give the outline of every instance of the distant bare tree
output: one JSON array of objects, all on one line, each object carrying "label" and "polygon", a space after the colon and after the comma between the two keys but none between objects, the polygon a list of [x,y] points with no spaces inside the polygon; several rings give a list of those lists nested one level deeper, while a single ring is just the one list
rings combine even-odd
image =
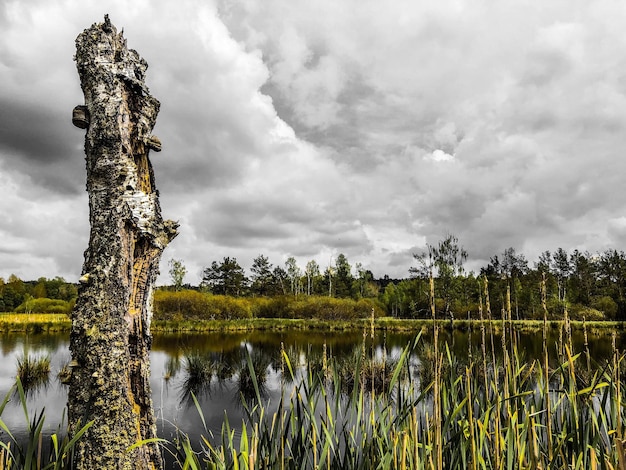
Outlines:
[{"label": "distant bare tree", "polygon": [[426,277],[431,276],[436,279],[442,299],[444,300],[444,309],[445,315],[449,317],[452,322],[454,319],[454,314],[450,307],[454,296],[454,286],[456,278],[464,273],[463,265],[466,260],[468,255],[464,248],[460,245],[457,237],[453,235],[447,235],[445,239],[438,242],[437,246],[428,244],[426,252],[414,254],[414,258],[420,263],[419,267],[411,268],[410,272],[421,277]]},{"label": "distant bare tree", "polygon": [[169,273],[173,284],[176,291],[180,291],[182,288],[184,280],[187,270],[182,261],[183,260],[170,259],[169,264]]}]

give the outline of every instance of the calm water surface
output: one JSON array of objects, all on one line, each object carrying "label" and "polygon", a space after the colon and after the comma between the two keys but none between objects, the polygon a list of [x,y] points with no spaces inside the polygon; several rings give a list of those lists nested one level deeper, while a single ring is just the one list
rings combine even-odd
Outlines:
[{"label": "calm water surface", "polygon": [[[258,373],[269,414],[275,411],[280,399],[284,366],[281,360],[281,346],[285,350],[295,368],[305,369],[307,361],[321,363],[323,354],[338,360],[360,354],[365,337],[359,332],[324,333],[306,332],[251,332],[253,333],[155,334],[151,356],[151,381],[154,408],[158,421],[159,436],[172,440],[177,428],[194,436],[203,429],[202,420],[190,397],[192,392],[197,396],[209,431],[219,434],[226,413],[234,428],[245,417],[241,404],[241,393],[252,398],[246,358],[249,352]],[[10,334],[0,336],[0,398],[6,396],[14,383],[18,359],[28,354],[32,357],[47,355],[51,360],[51,371],[48,383],[28,393],[28,405],[30,416],[45,407],[46,433],[55,432],[66,415],[67,386],[60,383],[56,374],[70,360],[68,335],[34,334]],[[376,356],[398,357],[405,346],[414,340],[416,335],[378,332],[373,341],[367,336],[368,352],[373,350]],[[480,354],[480,331],[468,332],[455,332],[452,338],[443,333],[442,339],[447,341],[459,358],[467,357],[469,348]],[[15,435],[24,435],[26,422],[23,411],[18,401],[14,397],[4,410],[2,419]],[[589,341],[591,356],[600,363],[612,355],[612,342],[610,334],[590,334]],[[528,359],[540,357],[542,349],[541,334],[520,334],[520,349]],[[575,333],[573,338],[577,352],[583,349],[583,333]],[[619,332],[616,345],[623,350],[626,345],[626,337]],[[495,351],[501,351],[501,338],[494,337]],[[417,351],[412,360],[415,367],[422,361]],[[553,345],[559,340],[556,332],[548,341]],[[205,375],[197,373],[200,368]]]}]

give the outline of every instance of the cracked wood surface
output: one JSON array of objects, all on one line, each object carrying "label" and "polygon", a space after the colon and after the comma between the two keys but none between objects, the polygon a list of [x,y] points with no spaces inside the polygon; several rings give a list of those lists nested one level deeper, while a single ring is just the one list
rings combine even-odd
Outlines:
[{"label": "cracked wood surface", "polygon": [[150,95],[144,82],[147,64],[136,51],[127,48],[126,41],[105,15],[105,22],[92,25],[77,37],[75,59],[86,103],[74,109],[73,121],[76,126],[86,130],[85,147],[91,230],[89,244],[85,256],[78,299],[72,315],[70,346],[73,364],[68,400],[69,421],[73,432],[89,421],[95,422],[78,443],[75,459],[76,469],[132,469],[163,468],[156,444],[146,444],[127,451],[134,444],[157,436],[151,397],[149,353],[151,345],[152,288],[157,276],[162,251],[176,235],[177,223],[162,219],[149,151],[162,148],[159,139],[151,135],[161,103]]}]

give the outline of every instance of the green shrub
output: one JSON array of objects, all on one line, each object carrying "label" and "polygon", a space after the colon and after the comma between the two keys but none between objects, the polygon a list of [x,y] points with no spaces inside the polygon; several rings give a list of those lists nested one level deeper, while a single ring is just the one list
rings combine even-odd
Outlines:
[{"label": "green shrub", "polygon": [[608,296],[602,296],[598,297],[594,297],[591,302],[591,307],[604,313],[606,319],[615,319],[618,311],[618,306],[616,302],[612,298]]},{"label": "green shrub", "polygon": [[[477,319],[480,317],[479,310],[479,303],[469,301],[454,300],[451,305],[451,309],[456,319],[467,319],[469,311],[470,318]],[[513,316],[515,317],[515,312],[512,312]]]},{"label": "green shrub", "polygon": [[290,296],[243,298],[209,294],[191,290],[176,291],[156,290],[154,297],[154,306],[155,320],[172,320],[176,321],[189,320],[269,318],[336,320],[348,320],[362,318],[369,318],[373,308],[376,317],[384,316],[385,312],[381,303],[374,299],[362,299],[357,301],[350,299],[339,299],[322,296],[301,296],[297,298]]},{"label": "green shrub", "polygon": [[69,314],[74,306],[75,301],[68,302],[63,300],[44,298],[36,298],[24,302],[14,310],[17,313],[60,313]]},{"label": "green shrub", "polygon": [[176,292],[159,290],[154,293],[154,306],[155,320],[197,320],[250,318],[252,315],[249,301],[245,299],[235,298],[227,296],[213,295],[191,290],[185,290]]},{"label": "green shrub", "polygon": [[359,317],[363,318],[366,317],[370,317],[373,309],[374,309],[374,316],[379,317],[386,316],[386,313],[383,304],[376,299],[368,298],[366,299],[360,299],[357,303],[355,307],[355,311]]},{"label": "green shrub", "polygon": [[253,297],[247,299],[249,303],[252,318],[271,318],[271,312],[274,311],[274,299],[266,297]]},{"label": "green shrub", "polygon": [[289,304],[288,312],[288,318],[331,320],[347,320],[371,317],[372,307],[375,312],[375,316],[384,316],[384,310],[380,303],[371,299],[363,299],[356,301],[349,299],[339,299],[328,297],[304,297]]},{"label": "green shrub", "polygon": [[568,309],[569,318],[573,320],[600,321],[608,319],[601,310],[579,304],[573,304]]},{"label": "green shrub", "polygon": [[201,319],[207,310],[206,299],[207,295],[193,290],[185,290],[176,292],[157,290],[154,294],[154,312],[156,320],[182,320],[183,318],[192,319]]},{"label": "green shrub", "polygon": [[563,319],[564,312],[567,306],[566,302],[562,301],[555,297],[547,298],[546,305],[548,312],[548,318],[553,319]]},{"label": "green shrub", "polygon": [[216,319],[243,319],[253,317],[248,299],[242,298],[237,298],[221,295],[208,295],[207,304],[208,309],[205,318]]},{"label": "green shrub", "polygon": [[294,302],[294,298],[286,296],[278,296],[269,298],[259,297],[251,299],[253,316],[257,318],[290,318],[285,312],[289,312],[291,303]]}]

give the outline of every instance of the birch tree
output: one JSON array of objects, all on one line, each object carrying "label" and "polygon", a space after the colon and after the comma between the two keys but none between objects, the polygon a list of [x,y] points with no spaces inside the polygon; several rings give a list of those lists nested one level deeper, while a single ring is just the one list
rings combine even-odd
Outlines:
[{"label": "birch tree", "polygon": [[68,413],[70,428],[74,433],[87,422],[94,422],[76,445],[74,469],[159,469],[163,466],[157,445],[151,441],[156,437],[156,426],[151,399],[149,354],[151,343],[152,292],[162,251],[177,234],[177,223],[162,219],[149,151],[161,149],[160,141],[152,133],[160,105],[158,100],[151,96],[144,83],[147,64],[136,51],[127,48],[126,41],[105,15],[105,22],[92,25],[77,37],[75,58],[85,103],[74,108],[72,122],[85,131],[85,148],[91,231],[80,280],[81,285],[72,318],[70,341],[72,371],[68,395]]}]

